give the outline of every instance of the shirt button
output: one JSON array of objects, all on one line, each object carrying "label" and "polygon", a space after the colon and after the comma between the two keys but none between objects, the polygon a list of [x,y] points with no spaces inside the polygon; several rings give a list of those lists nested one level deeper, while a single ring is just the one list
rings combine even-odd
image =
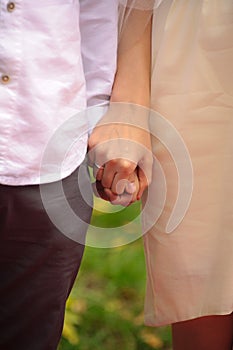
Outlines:
[{"label": "shirt button", "polygon": [[15,3],[14,2],[10,2],[7,4],[7,8],[8,12],[12,12],[15,8]]},{"label": "shirt button", "polygon": [[7,75],[3,75],[1,78],[2,82],[5,84],[6,84],[10,81],[10,77]]}]

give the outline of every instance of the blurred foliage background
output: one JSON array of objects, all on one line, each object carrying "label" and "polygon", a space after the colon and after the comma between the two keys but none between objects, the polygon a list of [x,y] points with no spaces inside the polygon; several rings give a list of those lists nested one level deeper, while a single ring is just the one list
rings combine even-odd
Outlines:
[{"label": "blurred foliage background", "polygon": [[[113,350],[117,349],[128,350],[150,350],[154,349],[171,350],[171,336],[170,327],[153,328],[144,326],[143,306],[145,293],[146,275],[142,239],[138,239],[132,243],[115,248],[100,248],[86,247],[80,271],[74,287],[67,303],[65,321],[62,338],[58,350]],[[140,211],[140,203],[134,204],[127,208],[117,208],[117,213],[108,213],[108,203],[95,198],[95,207],[92,219],[92,225],[103,227],[121,226],[128,220],[138,216]],[[134,228],[140,231],[140,226]]]}]

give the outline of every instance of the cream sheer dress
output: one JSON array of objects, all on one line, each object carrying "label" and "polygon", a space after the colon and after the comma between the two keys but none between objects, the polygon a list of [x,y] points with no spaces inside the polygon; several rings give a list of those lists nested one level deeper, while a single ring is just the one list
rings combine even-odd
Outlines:
[{"label": "cream sheer dress", "polygon": [[[178,191],[176,166],[165,147],[158,144],[157,139],[153,140],[154,152],[165,174],[167,185],[166,201],[161,215],[155,224],[144,237],[147,266],[147,286],[145,306],[145,319],[147,325],[158,326],[209,315],[227,314],[233,312],[233,0],[184,0],[170,1],[164,0],[154,12],[153,36],[152,83],[152,108],[172,123],[183,139],[188,149],[192,161],[193,171],[193,191],[191,201],[185,216],[175,230],[169,234],[165,232],[166,222],[172,211]],[[150,191],[156,190],[157,180],[155,170]],[[155,195],[154,204],[154,211],[160,204]],[[145,214],[144,222],[148,219]]]}]

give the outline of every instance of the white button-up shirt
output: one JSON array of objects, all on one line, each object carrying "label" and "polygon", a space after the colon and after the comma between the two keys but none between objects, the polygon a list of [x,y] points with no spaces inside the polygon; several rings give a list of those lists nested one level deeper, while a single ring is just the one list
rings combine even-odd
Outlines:
[{"label": "white button-up shirt", "polygon": [[[40,166],[43,154],[47,144],[56,130],[69,118],[90,105],[102,103],[110,97],[116,67],[117,27],[117,15],[118,1],[89,0],[18,0],[11,2],[5,0],[0,0],[0,152],[0,183],[10,185],[40,184]],[[69,153],[69,159],[62,165],[62,177],[68,176],[84,159],[87,145],[87,124],[77,123],[80,133],[80,137],[76,145]]]}]

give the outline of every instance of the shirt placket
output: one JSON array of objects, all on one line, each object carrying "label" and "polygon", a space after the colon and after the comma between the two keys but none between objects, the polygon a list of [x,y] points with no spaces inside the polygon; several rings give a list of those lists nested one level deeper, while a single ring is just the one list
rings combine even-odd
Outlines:
[{"label": "shirt placket", "polygon": [[9,159],[9,150],[11,146],[11,134],[15,124],[18,121],[17,108],[18,81],[20,73],[21,60],[22,20],[22,5],[20,0],[13,2],[2,0],[0,3],[0,102],[1,129],[0,136],[0,175],[6,175],[7,171]]}]

